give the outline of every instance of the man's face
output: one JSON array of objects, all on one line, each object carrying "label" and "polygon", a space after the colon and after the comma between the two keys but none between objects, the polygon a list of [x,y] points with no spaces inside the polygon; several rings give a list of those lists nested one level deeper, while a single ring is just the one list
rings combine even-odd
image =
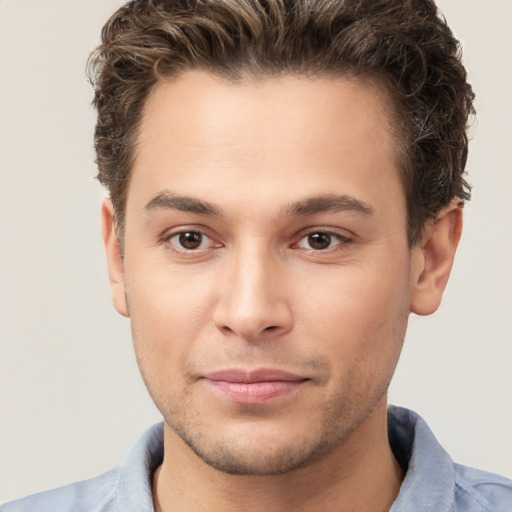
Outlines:
[{"label": "man's face", "polygon": [[400,353],[410,308],[412,275],[407,239],[405,198],[397,169],[397,156],[384,94],[378,88],[341,78],[309,79],[290,76],[234,84],[197,71],[156,87],[147,101],[127,200],[124,269],[124,282],[136,353],[144,380],[166,423],[167,436],[180,436],[200,457],[214,467],[233,473],[268,474],[286,471],[305,464],[335,448],[371,421],[373,411],[384,411],[386,391]]}]

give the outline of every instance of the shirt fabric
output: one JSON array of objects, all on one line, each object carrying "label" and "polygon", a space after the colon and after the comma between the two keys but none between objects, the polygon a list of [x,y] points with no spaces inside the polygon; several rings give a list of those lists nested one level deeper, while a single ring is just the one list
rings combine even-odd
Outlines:
[{"label": "shirt fabric", "polygon": [[[389,512],[512,512],[512,481],[504,477],[454,463],[438,442],[422,418],[411,410],[391,406],[388,410],[388,428],[390,444],[396,457],[406,472],[399,494]],[[29,496],[6,504],[0,507],[1,512],[154,512],[151,490],[152,472],[161,464],[163,457],[163,424],[157,424],[147,430],[130,448],[120,466],[94,478]]]}]

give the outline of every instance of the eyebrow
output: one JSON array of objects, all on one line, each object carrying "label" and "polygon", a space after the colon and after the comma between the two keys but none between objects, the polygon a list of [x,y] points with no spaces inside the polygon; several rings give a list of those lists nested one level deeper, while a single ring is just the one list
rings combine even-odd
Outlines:
[{"label": "eyebrow", "polygon": [[[284,216],[302,216],[318,214],[329,211],[334,212],[349,211],[353,211],[367,215],[371,215],[375,212],[372,207],[364,202],[351,196],[342,195],[329,194],[310,198],[292,203],[283,209]],[[189,213],[219,217],[223,215],[221,209],[210,202],[187,196],[178,196],[173,194],[168,191],[163,191],[150,200],[144,208],[148,212],[158,209],[173,209]]]},{"label": "eyebrow", "polygon": [[158,209],[173,209],[185,212],[219,217],[222,215],[222,211],[214,205],[206,201],[187,196],[176,196],[167,191],[163,191],[149,201],[144,208],[148,212]]},{"label": "eyebrow", "polygon": [[313,215],[329,211],[333,212],[352,211],[367,215],[371,215],[375,212],[372,207],[366,203],[349,195],[340,195],[330,194],[321,196],[309,198],[303,201],[299,201],[291,204],[285,209],[285,214],[290,216],[299,215]]}]

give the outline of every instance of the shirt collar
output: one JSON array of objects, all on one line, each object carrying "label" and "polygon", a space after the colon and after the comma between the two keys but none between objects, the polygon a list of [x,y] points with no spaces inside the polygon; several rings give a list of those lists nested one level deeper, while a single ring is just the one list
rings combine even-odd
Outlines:
[{"label": "shirt collar", "polygon": [[391,507],[390,512],[403,512],[413,510],[417,512],[447,512],[453,509],[454,503],[454,483],[455,479],[453,462],[447,452],[440,445],[424,420],[414,412],[403,408],[390,406],[388,410],[388,432],[390,444],[396,458],[402,465],[406,471],[406,475],[397,498]]},{"label": "shirt collar", "polygon": [[115,497],[116,507],[120,512],[153,512],[152,485],[152,475],[156,468],[163,462],[163,422],[151,427],[143,433],[131,447],[125,456],[119,468]]}]

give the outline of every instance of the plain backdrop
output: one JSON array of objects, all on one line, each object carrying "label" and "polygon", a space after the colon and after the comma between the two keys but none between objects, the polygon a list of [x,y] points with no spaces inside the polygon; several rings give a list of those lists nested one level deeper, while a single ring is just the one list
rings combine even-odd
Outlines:
[{"label": "plain backdrop", "polygon": [[[0,0],[0,501],[92,476],[117,465],[134,438],[160,417],[146,393],[133,357],[128,320],[117,316],[111,304],[99,228],[99,208],[103,193],[96,180],[92,140],[94,113],[90,105],[92,93],[83,70],[88,53],[98,41],[101,25],[122,2],[115,0]],[[478,123],[473,127],[469,166],[475,196],[466,208],[465,231],[443,305],[435,316],[412,319],[404,350],[390,393],[390,402],[411,407],[424,416],[443,445],[456,461],[512,476],[512,179],[511,150],[512,141],[511,0],[445,0],[438,2],[464,47],[464,60],[477,96]]]}]

